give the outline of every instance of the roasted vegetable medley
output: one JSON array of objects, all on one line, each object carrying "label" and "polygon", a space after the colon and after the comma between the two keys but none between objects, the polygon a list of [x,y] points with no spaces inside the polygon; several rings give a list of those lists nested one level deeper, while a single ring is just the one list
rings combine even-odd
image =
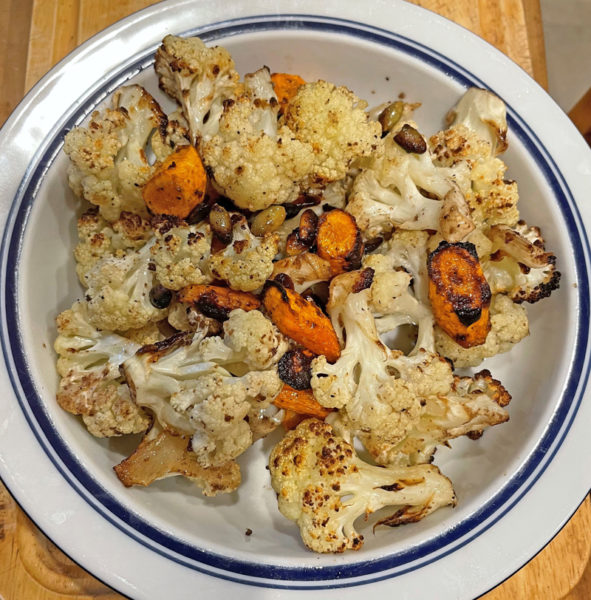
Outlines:
[{"label": "roasted vegetable medley", "polygon": [[237,457],[274,430],[278,441],[269,457],[269,474],[281,513],[298,524],[304,544],[315,552],[341,552],[362,547],[359,518],[387,507],[375,525],[392,526],[418,521],[437,509],[456,504],[452,483],[432,462],[436,448],[461,435],[477,440],[486,428],[508,421],[509,392],[486,370],[460,376],[453,369],[478,366],[487,358],[509,351],[529,333],[526,305],[547,297],[560,283],[555,256],[546,250],[540,230],[519,220],[517,183],[508,179],[501,155],[508,145],[504,102],[485,89],[468,89],[448,114],[445,128],[427,138],[413,118],[420,105],[395,98],[372,110],[349,89],[262,68],[241,78],[228,51],[193,38],[165,37],[155,56],[155,70],[160,88],[179,105],[167,115],[147,90],[135,84],[119,88],[108,107],[65,135],[69,185],[80,200],[76,270],[84,290],[79,300],[57,317],[58,404],[81,419],[91,434],[99,437],[144,434],[136,450],[113,469],[124,486],[145,485],[173,474],[192,479],[206,496],[232,492],[241,485]]}]

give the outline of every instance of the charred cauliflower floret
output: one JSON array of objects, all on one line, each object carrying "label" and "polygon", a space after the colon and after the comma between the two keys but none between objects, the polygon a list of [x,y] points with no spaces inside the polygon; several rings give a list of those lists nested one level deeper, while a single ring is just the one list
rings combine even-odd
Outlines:
[{"label": "charred cauliflower floret", "polygon": [[538,227],[530,227],[521,220],[514,228],[500,225],[491,228],[485,233],[493,243],[490,255],[482,261],[482,267],[493,294],[500,293],[506,294],[515,302],[525,302],[534,303],[548,296],[559,287],[561,274],[556,268],[556,258],[554,254],[545,251],[545,242]]},{"label": "charred cauliflower floret", "polygon": [[89,320],[97,328],[115,331],[122,331],[139,328],[165,318],[167,310],[154,305],[151,298],[151,293],[156,283],[151,260],[151,249],[153,242],[149,242],[140,249],[128,251],[123,257],[106,257],[97,262],[84,278],[87,286],[86,296]]},{"label": "charred cauliflower floret", "polygon": [[314,153],[314,170],[309,176],[310,187],[318,186],[345,178],[350,166],[355,159],[368,156],[381,148],[381,128],[378,122],[370,121],[366,112],[367,103],[361,100],[351,91],[343,86],[338,86],[321,80],[303,85],[298,90],[294,98],[288,103],[284,118],[284,122],[298,140],[311,146]]},{"label": "charred cauliflower floret", "polygon": [[[499,381],[493,379],[489,372],[485,370],[472,377],[454,377],[450,389],[444,394],[431,394],[424,399],[424,407],[420,418],[415,425],[399,443],[391,445],[371,432],[356,434],[377,464],[406,466],[431,462],[438,445],[449,445],[450,440],[464,435],[474,439],[478,439],[486,428],[505,422],[510,418],[506,408],[512,398]],[[329,418],[331,424],[340,435],[348,439],[351,427],[343,416],[333,414]]]},{"label": "charred cauliflower floret", "polygon": [[268,406],[280,390],[281,384],[275,369],[249,371],[239,376],[233,374],[222,365],[236,365],[245,360],[242,353],[235,357],[228,353],[221,353],[218,345],[224,342],[218,338],[203,338],[203,332],[178,334],[157,344],[144,347],[124,364],[125,373],[138,405],[149,408],[164,427],[192,436],[192,449],[202,466],[207,467],[221,465],[235,458],[247,449],[253,442],[252,432],[246,419],[253,406],[263,410]]},{"label": "charred cauliflower floret", "polygon": [[448,113],[446,117],[448,126],[464,125],[476,133],[478,139],[486,141],[490,149],[489,153],[495,156],[507,150],[507,133],[506,110],[504,102],[494,94],[488,90],[472,87],[467,90],[459,101]]},{"label": "charred cauliflower floret", "polygon": [[201,341],[200,352],[205,361],[214,361],[234,373],[241,373],[250,370],[265,370],[273,367],[287,350],[289,345],[286,339],[263,313],[258,310],[245,311],[241,309],[236,309],[231,311],[228,318],[223,324],[223,337],[219,336],[210,337]]},{"label": "charred cauliflower floret", "polygon": [[251,427],[246,419],[251,409],[251,405],[259,399],[266,401],[276,395],[280,388],[280,382],[274,371],[258,372],[251,371],[241,377],[233,377],[228,374],[209,374],[200,378],[196,389],[187,389],[171,397],[171,404],[177,412],[187,415],[195,430],[192,439],[192,448],[203,466],[217,466],[240,455],[253,444],[253,437]]},{"label": "charred cauliflower floret", "polygon": [[76,262],[76,271],[82,284],[86,285],[86,275],[98,261],[104,257],[110,256],[123,257],[128,249],[137,249],[143,246],[152,235],[152,231],[149,221],[137,214],[122,211],[118,219],[111,223],[107,222],[99,213],[98,207],[93,207],[80,216],[77,223],[79,241],[74,251]]},{"label": "charred cauliflower floret", "polygon": [[200,488],[204,496],[214,496],[236,490],[241,482],[240,466],[233,460],[216,467],[204,467],[199,463],[195,454],[191,449],[191,437],[177,432],[171,432],[155,421],[134,452],[120,463],[114,467],[115,472],[122,483],[127,487],[135,485],[146,486],[157,480],[173,476],[182,476],[190,480]]},{"label": "charred cauliflower floret", "polygon": [[248,292],[259,289],[273,272],[273,260],[278,251],[279,238],[274,234],[266,234],[261,238],[257,237],[252,234],[244,217],[239,215],[234,215],[233,237],[232,241],[224,250],[211,255],[209,266],[210,272],[214,278],[225,280],[232,289]]},{"label": "charred cauliflower floret", "polygon": [[156,241],[151,248],[152,260],[155,266],[155,276],[158,282],[167,289],[178,290],[188,285],[209,283],[212,279],[208,269],[212,236],[209,224],[189,225],[173,218],[160,217],[153,220]]},{"label": "charred cauliflower floret", "polygon": [[437,352],[451,360],[456,368],[479,366],[484,359],[509,351],[516,344],[529,334],[529,328],[527,314],[524,308],[513,302],[510,298],[503,294],[493,296],[490,309],[491,321],[491,329],[484,344],[464,349],[437,326],[435,330],[435,344]]},{"label": "charred cauliflower floret", "polygon": [[269,463],[272,485],[277,495],[279,509],[284,516],[298,524],[304,544],[311,550],[323,553],[340,553],[349,549],[358,550],[363,546],[363,536],[355,528],[355,521],[385,507],[393,509],[392,515],[381,520],[378,524],[395,526],[420,520],[440,507],[454,505],[456,501],[451,482],[433,465],[386,468],[369,465],[357,457],[353,447],[333,431],[330,425],[314,419],[307,419],[287,434],[271,453]]},{"label": "charred cauliflower floret", "polygon": [[227,50],[219,46],[208,48],[200,38],[183,38],[167,34],[156,54],[155,67],[161,89],[179,102],[191,133],[193,143],[197,144],[201,140],[207,139],[217,132],[219,118],[223,110],[224,101],[237,96],[239,76],[235,70],[234,62]]},{"label": "charred cauliflower floret", "polygon": [[99,207],[101,215],[108,221],[116,221],[123,210],[147,217],[147,210],[142,197],[142,186],[153,174],[154,168],[147,159],[145,148],[150,144],[157,159],[162,160],[172,151],[171,144],[166,138],[167,118],[155,100],[145,89],[137,85],[121,87],[113,96],[112,107],[93,114],[87,127],[75,127],[65,137],[64,150],[71,160],[68,172],[70,188],[80,197]]},{"label": "charred cauliflower floret", "polygon": [[358,225],[368,239],[391,231],[395,228],[414,230],[439,230],[443,201],[451,192],[462,194],[466,187],[467,166],[459,164],[449,168],[435,165],[425,141],[415,128],[409,125],[417,138],[425,145],[419,148],[409,145],[392,132],[384,140],[384,154],[376,156],[366,163],[361,171],[354,180],[346,208],[355,218]]},{"label": "charred cauliflower floret", "polygon": [[301,193],[314,188],[323,188],[328,184],[343,178],[354,159],[367,155],[381,147],[379,124],[368,120],[364,104],[349,90],[322,81],[303,85],[288,104],[284,117],[277,123],[279,108],[268,70],[264,68],[244,78],[245,93],[231,102],[227,102],[220,120],[218,134],[202,146],[204,162],[211,169],[216,186],[239,207],[251,210],[261,210],[273,204],[281,204],[295,200]]},{"label": "charred cauliflower floret", "polygon": [[137,351],[139,345],[119,335],[106,331],[100,331],[90,324],[85,304],[78,302],[57,317],[57,328],[58,334],[54,346],[58,355],[57,370],[61,377],[57,397],[58,404],[68,412],[81,416],[90,433],[98,437],[108,437],[140,432],[146,430],[150,423],[149,417],[132,401],[129,390],[120,373],[119,366]]}]

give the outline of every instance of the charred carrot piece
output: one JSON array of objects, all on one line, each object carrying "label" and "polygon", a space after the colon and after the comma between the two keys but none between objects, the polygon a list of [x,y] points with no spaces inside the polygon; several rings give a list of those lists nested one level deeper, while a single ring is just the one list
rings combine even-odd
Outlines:
[{"label": "charred carrot piece", "polygon": [[297,390],[285,383],[280,392],[273,402],[277,408],[289,410],[302,415],[312,416],[323,419],[332,411],[320,405],[315,399],[311,389],[301,390]]},{"label": "charred carrot piece", "polygon": [[441,242],[437,249],[430,254],[428,260],[429,295],[435,320],[438,326],[461,346],[467,348],[483,344],[490,330],[490,312],[491,292],[481,267],[474,245],[469,243],[453,243]]},{"label": "charred carrot piece", "polygon": [[150,211],[154,214],[163,214],[178,217],[184,219],[203,202],[207,185],[207,177],[205,169],[195,148],[189,145],[180,147],[162,162],[152,177],[144,186],[142,192],[143,198]]},{"label": "charred carrot piece", "polygon": [[261,303],[257,297],[248,292],[243,292],[220,286],[195,284],[181,289],[178,294],[178,298],[181,303],[192,304],[202,313],[206,316],[219,320],[226,320],[232,310],[239,309],[247,311],[258,309]]},{"label": "charred carrot piece", "polygon": [[272,73],[271,78],[275,93],[280,104],[281,112],[289,102],[296,94],[300,86],[306,83],[300,76],[292,74],[282,73]]},{"label": "charred carrot piece", "polygon": [[281,332],[315,354],[325,356],[330,363],[336,361],[340,355],[340,346],[337,336],[330,320],[314,302],[308,300],[293,290],[284,287],[276,281],[268,280],[265,285],[262,296],[262,303],[270,318]]},{"label": "charred carrot piece", "polygon": [[329,261],[332,267],[334,275],[347,271],[359,269],[364,250],[364,246],[361,232],[353,216],[341,209],[334,209],[321,215],[319,219],[316,238],[317,252],[320,257]]}]

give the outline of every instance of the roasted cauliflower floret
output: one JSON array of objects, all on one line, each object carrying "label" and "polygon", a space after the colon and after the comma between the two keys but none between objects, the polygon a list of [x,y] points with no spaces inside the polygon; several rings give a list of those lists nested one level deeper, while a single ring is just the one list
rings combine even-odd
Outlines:
[{"label": "roasted cauliflower floret", "polygon": [[298,140],[312,146],[315,155],[313,172],[309,176],[309,188],[343,179],[354,159],[370,155],[381,150],[381,126],[377,122],[369,120],[366,110],[367,103],[361,100],[351,91],[343,86],[338,86],[323,80],[302,85],[288,104],[284,117],[284,122]]},{"label": "roasted cauliflower floret", "polygon": [[364,537],[355,528],[355,521],[362,516],[366,517],[380,508],[389,507],[395,512],[377,523],[392,526],[418,521],[440,507],[454,505],[456,501],[451,482],[432,465],[386,468],[369,465],[356,456],[354,448],[334,432],[329,425],[314,419],[307,419],[287,434],[271,453],[269,463],[272,485],[277,495],[279,509],[284,516],[298,524],[304,544],[312,551],[327,553],[361,549]]},{"label": "roasted cauliflower floret", "polygon": [[481,261],[483,270],[493,294],[500,293],[507,294],[515,302],[525,302],[534,303],[548,296],[559,287],[561,274],[556,268],[556,258],[554,254],[545,251],[545,242],[538,227],[530,227],[521,220],[514,228],[500,225],[491,228],[485,233],[493,243],[490,256]]},{"label": "roasted cauliflower floret", "polygon": [[186,389],[171,397],[171,406],[180,413],[187,415],[195,430],[192,439],[192,448],[201,464],[207,467],[217,466],[237,457],[250,447],[253,442],[252,430],[246,418],[250,411],[252,405],[261,401],[261,405],[267,404],[279,391],[282,384],[274,371],[251,371],[241,377],[233,377],[228,374],[211,374],[201,377],[196,388]]},{"label": "roasted cauliflower floret", "polygon": [[321,81],[304,85],[290,102],[283,119],[277,122],[279,107],[267,68],[245,77],[245,92],[234,101],[226,103],[219,125],[219,133],[201,147],[204,161],[213,173],[213,179],[218,188],[238,206],[252,211],[261,210],[273,204],[281,204],[295,200],[302,192],[314,188],[321,188],[344,177],[354,158],[368,155],[381,146],[379,123],[369,121],[362,102],[348,90]]},{"label": "roasted cauliflower floret", "polygon": [[373,158],[365,166],[356,178],[351,189],[346,210],[355,217],[358,225],[368,239],[393,231],[395,227],[412,230],[439,230],[442,205],[442,201],[457,185],[462,193],[466,187],[467,166],[460,164],[448,168],[435,165],[428,150],[418,153],[409,151],[398,144],[393,135],[389,134],[384,140],[384,153]]},{"label": "roasted cauliflower floret", "polygon": [[402,438],[420,414],[420,400],[411,384],[397,375],[396,363],[402,353],[391,350],[380,341],[369,305],[370,291],[366,289],[355,293],[350,293],[337,305],[329,303],[329,311],[334,323],[341,323],[346,335],[346,343],[339,359],[332,365],[322,355],[312,360],[312,371],[311,386],[315,397],[322,406],[345,410],[356,430],[365,431],[371,430],[393,443]]},{"label": "roasted cauliflower floret", "polygon": [[367,256],[363,266],[373,268],[374,275],[370,290],[370,307],[374,316],[377,330],[381,334],[394,331],[404,325],[416,325],[418,329],[417,339],[412,354],[418,352],[420,348],[431,351],[435,350],[433,335],[434,319],[429,305],[418,300],[412,286],[413,276],[399,265],[400,258],[392,254],[376,254]]},{"label": "roasted cauliflower floret", "polygon": [[276,370],[250,371],[241,376],[234,376],[220,364],[227,362],[239,363],[226,353],[222,359],[212,353],[212,340],[217,340],[216,349],[223,342],[218,338],[204,338],[202,330],[195,333],[181,333],[152,346],[146,346],[125,362],[124,368],[127,379],[139,405],[149,408],[163,426],[192,436],[192,448],[203,467],[218,466],[237,457],[253,443],[252,432],[245,418],[253,407],[264,410],[282,388]]},{"label": "roasted cauliflower floret", "polygon": [[191,449],[191,437],[164,429],[158,422],[154,423],[134,452],[113,468],[122,483],[127,487],[135,485],[148,486],[154,481],[173,476],[182,476],[194,482],[201,490],[204,496],[214,496],[236,490],[241,482],[240,466],[232,460],[217,467],[206,468],[199,463],[195,454]]},{"label": "roasted cauliflower floret", "polygon": [[449,127],[463,125],[474,131],[479,139],[487,142],[490,149],[489,153],[495,156],[507,150],[507,135],[506,108],[504,102],[489,90],[472,87],[467,90],[459,101],[448,113],[446,117]]},{"label": "roasted cauliflower floret", "polygon": [[[412,276],[412,285],[415,296],[421,303],[428,305],[428,287],[427,258],[429,250],[430,234],[425,231],[412,231],[399,229],[393,232],[389,240],[380,246],[375,255],[386,254],[389,266],[394,269],[403,269]],[[369,254],[364,261],[364,266],[372,267],[371,261],[375,260]]]},{"label": "roasted cauliflower floret", "polygon": [[456,368],[470,367],[477,366],[486,358],[509,351],[515,345],[529,334],[529,328],[527,314],[525,308],[516,304],[507,296],[503,294],[498,294],[493,296],[490,309],[491,321],[491,329],[484,344],[464,349],[437,326],[435,330],[435,344],[437,352],[451,360]]},{"label": "roasted cauliflower floret", "polygon": [[76,262],[76,270],[81,283],[85,286],[85,276],[100,259],[106,256],[124,256],[127,249],[137,249],[143,246],[152,235],[152,231],[149,221],[136,214],[122,211],[118,219],[111,223],[107,222],[99,213],[98,207],[92,207],[80,216],[77,223],[79,242],[74,251]]},{"label": "roasted cauliflower floret", "polygon": [[300,192],[300,184],[311,171],[314,158],[313,147],[296,139],[294,133],[285,126],[278,126],[277,119],[279,107],[272,85],[268,69],[264,68],[245,80],[245,92],[234,101],[226,103],[219,121],[219,130],[215,136],[201,145],[202,159],[212,174],[214,184],[239,207],[254,211],[265,209],[272,204],[281,204],[295,200]]},{"label": "roasted cauliflower floret", "polygon": [[458,164],[466,164],[469,168],[470,187],[464,191],[474,221],[481,226],[490,226],[501,224],[512,226],[519,220],[517,183],[505,178],[507,166],[496,156],[507,148],[506,137],[507,133],[506,114],[504,103],[490,92],[472,87],[467,91],[454,108],[450,111],[448,128],[430,137],[430,145],[437,165],[448,167],[452,167]]},{"label": "roasted cauliflower floret", "polygon": [[114,331],[121,331],[143,327],[149,323],[161,320],[166,317],[167,310],[156,307],[151,301],[150,294],[156,283],[151,260],[152,241],[138,250],[128,251],[124,257],[106,257],[97,262],[84,278],[88,288],[86,293],[89,321],[98,328]]},{"label": "roasted cauliflower floret", "polygon": [[128,330],[121,332],[122,336],[134,342],[140,346],[151,344],[154,344],[166,338],[167,336],[163,334],[160,328],[161,323],[155,322],[151,322],[142,327]]},{"label": "roasted cauliflower floret", "polygon": [[485,141],[477,138],[476,133],[465,126],[460,124],[438,133],[430,139],[436,164],[450,167],[461,161],[469,165],[471,185],[465,196],[473,219],[478,225],[491,226],[498,224],[513,225],[520,219],[517,204],[519,199],[517,183],[506,178],[507,167],[502,160],[491,155],[491,146]]},{"label": "roasted cauliflower floret", "polygon": [[107,331],[100,331],[90,324],[85,303],[78,302],[57,317],[57,326],[58,334],[54,346],[58,356],[57,369],[61,377],[57,397],[58,404],[68,412],[81,416],[90,433],[98,437],[107,437],[140,432],[146,430],[150,423],[149,417],[132,401],[128,388],[121,376],[119,368],[120,364],[135,353],[139,345],[123,337]]},{"label": "roasted cauliflower floret", "polygon": [[[486,428],[505,422],[510,418],[506,408],[512,398],[499,381],[493,379],[490,373],[485,370],[472,377],[460,377],[454,376],[452,386],[445,394],[433,394],[426,397],[421,417],[403,440],[396,444],[389,444],[371,432],[365,433],[361,432],[356,435],[377,463],[383,465],[397,465],[404,466],[431,462],[438,445],[449,445],[449,440],[465,435],[473,439],[478,439]],[[350,426],[342,415],[333,413],[327,419],[339,434],[349,439]]]},{"label": "roasted cauliflower floret", "polygon": [[[69,184],[76,195],[99,207],[101,215],[108,221],[116,221],[123,210],[147,217],[147,211],[141,192],[142,185],[150,178],[154,170],[146,155],[145,148],[149,143],[160,161],[173,150],[166,139],[167,118],[157,103],[145,89],[137,85],[121,87],[113,96],[112,107],[93,114],[87,127],[75,127],[65,136],[64,151],[70,157]],[[153,138],[161,138],[157,143]]]},{"label": "roasted cauliflower floret", "polygon": [[208,48],[200,38],[183,38],[167,34],[156,54],[155,67],[161,88],[181,105],[184,116],[188,123],[193,143],[207,139],[216,133],[220,116],[223,110],[224,101],[236,96],[239,89],[239,76],[235,69],[234,61],[227,50],[219,46]]},{"label": "roasted cauliflower floret", "polygon": [[273,272],[273,259],[278,251],[279,237],[274,234],[266,234],[261,238],[255,236],[251,233],[246,220],[243,216],[235,215],[233,230],[233,241],[224,250],[212,255],[210,259],[209,268],[213,277],[227,282],[232,289],[243,291],[252,291],[260,288]]},{"label": "roasted cauliflower floret", "polygon": [[238,309],[231,312],[228,320],[223,323],[224,337],[224,344],[232,351],[232,362],[241,361],[250,369],[261,370],[268,369],[277,363],[281,357],[288,349],[288,343],[286,339],[263,313],[258,310],[245,311]]},{"label": "roasted cauliflower floret", "polygon": [[209,224],[190,225],[172,218],[159,218],[154,220],[154,230],[157,238],[151,249],[151,255],[155,268],[155,276],[158,282],[167,289],[178,290],[189,285],[209,283],[213,280],[209,272],[209,262],[212,236]]}]

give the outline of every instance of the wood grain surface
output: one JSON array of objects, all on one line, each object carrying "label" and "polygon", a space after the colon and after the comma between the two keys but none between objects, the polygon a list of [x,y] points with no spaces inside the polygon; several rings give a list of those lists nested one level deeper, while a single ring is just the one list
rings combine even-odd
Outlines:
[{"label": "wood grain surface", "polygon": [[[61,58],[92,35],[119,19],[155,2],[151,0],[1,0],[0,5],[0,80],[3,92],[0,98],[0,124],[4,121],[26,91]],[[45,538],[20,509],[5,488],[0,483],[0,600],[86,600],[95,599],[114,600],[121,597],[78,567]],[[484,596],[484,600],[559,600],[591,600],[591,504],[588,497],[557,537],[523,568],[501,585]],[[453,20],[476,33],[504,52],[547,88],[547,80],[539,0],[410,0]],[[591,94],[575,117],[586,127],[591,121]]]}]

